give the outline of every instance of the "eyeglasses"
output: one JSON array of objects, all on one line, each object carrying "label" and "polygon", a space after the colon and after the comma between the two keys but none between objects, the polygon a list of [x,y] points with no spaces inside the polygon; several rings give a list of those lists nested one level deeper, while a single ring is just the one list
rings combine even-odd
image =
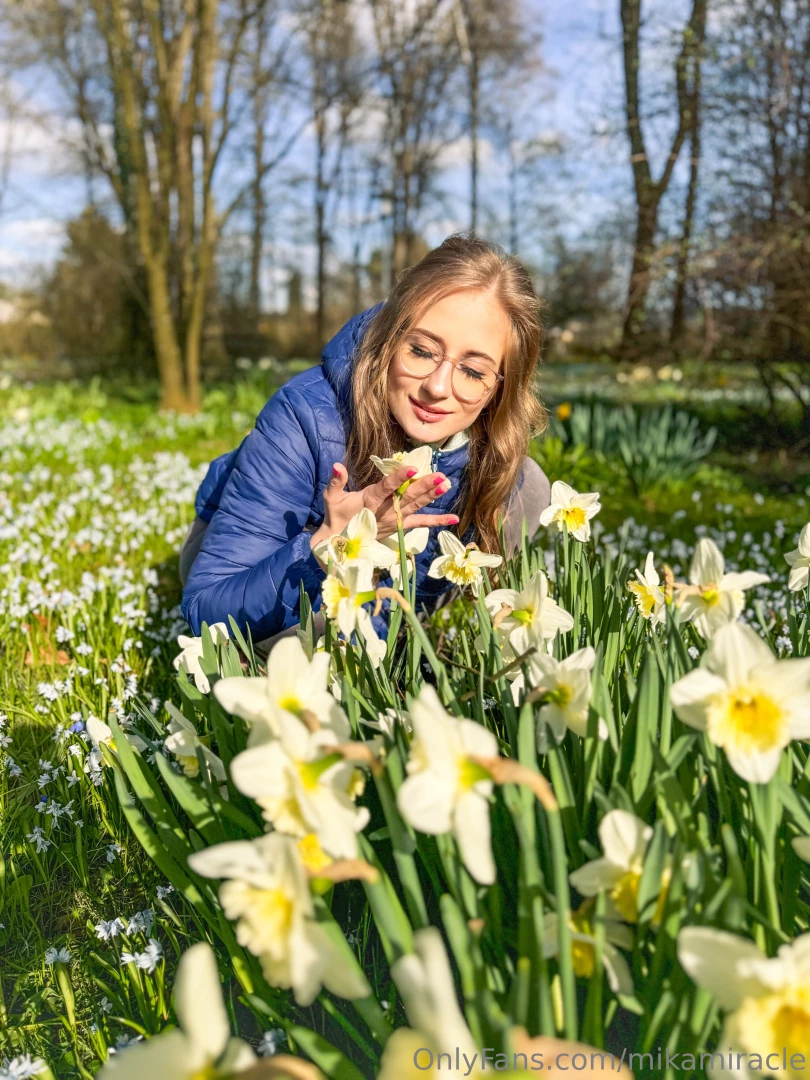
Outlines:
[{"label": "eyeglasses", "polygon": [[450,362],[452,366],[451,386],[454,394],[462,403],[477,404],[505,378],[481,357],[451,358],[433,341],[419,335],[408,335],[401,344],[398,354],[399,362],[406,373],[421,379],[428,377],[445,362]]}]

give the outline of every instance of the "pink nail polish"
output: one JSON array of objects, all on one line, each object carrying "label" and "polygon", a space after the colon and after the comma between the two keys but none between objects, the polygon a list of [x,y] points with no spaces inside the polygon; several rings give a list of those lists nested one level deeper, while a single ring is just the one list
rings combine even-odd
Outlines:
[{"label": "pink nail polish", "polygon": [[444,477],[440,477],[438,476],[433,478],[433,481],[434,485],[438,487],[440,484],[444,483]]},{"label": "pink nail polish", "polygon": [[339,476],[340,472],[339,468],[335,465],[332,470],[333,476]]},{"label": "pink nail polish", "polygon": [[407,470],[406,474],[408,478],[413,478],[417,474],[418,469],[412,467]]},{"label": "pink nail polish", "polygon": [[449,523],[454,525],[459,524],[460,519],[456,516],[452,516],[449,520]]}]

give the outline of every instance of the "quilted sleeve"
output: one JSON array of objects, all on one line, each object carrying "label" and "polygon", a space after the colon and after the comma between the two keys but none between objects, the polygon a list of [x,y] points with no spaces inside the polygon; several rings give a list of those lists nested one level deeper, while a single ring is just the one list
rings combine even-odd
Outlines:
[{"label": "quilted sleeve", "polygon": [[262,640],[298,622],[299,590],[300,582],[314,602],[325,574],[310,550],[310,534],[304,531],[315,495],[316,469],[313,453],[290,396],[283,387],[267,402],[254,428],[241,445],[183,593],[182,613],[196,635],[204,622],[210,624],[233,617],[242,629],[249,628],[255,640]]}]

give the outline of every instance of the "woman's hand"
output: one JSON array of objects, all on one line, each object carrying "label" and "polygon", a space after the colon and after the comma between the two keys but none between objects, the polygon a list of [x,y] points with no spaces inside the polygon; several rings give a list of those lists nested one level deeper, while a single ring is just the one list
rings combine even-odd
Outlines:
[{"label": "woman's hand", "polygon": [[[407,466],[385,476],[377,483],[355,492],[345,490],[348,479],[347,469],[337,462],[333,467],[333,475],[323,494],[325,510],[323,523],[312,536],[311,545],[313,549],[320,543],[341,532],[352,518],[363,509],[369,509],[376,517],[378,538],[383,539],[397,533],[397,519],[394,503],[394,496],[398,488],[413,477],[417,470]],[[400,509],[404,530],[420,526],[445,526],[458,524],[459,518],[455,515],[417,515],[418,510],[449,490],[450,482],[442,473],[435,473],[411,482],[401,498]]]}]

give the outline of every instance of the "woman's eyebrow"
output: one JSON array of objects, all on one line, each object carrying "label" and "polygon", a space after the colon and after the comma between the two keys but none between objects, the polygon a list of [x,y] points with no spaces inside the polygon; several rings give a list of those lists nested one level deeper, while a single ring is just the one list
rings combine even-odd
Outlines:
[{"label": "woman's eyebrow", "polygon": [[[416,326],[412,332],[421,334],[429,338],[435,342],[446,352],[446,343],[442,337],[434,332]],[[461,355],[469,357],[476,356],[488,360],[497,367],[497,363],[490,355],[478,350],[468,350]]]}]

